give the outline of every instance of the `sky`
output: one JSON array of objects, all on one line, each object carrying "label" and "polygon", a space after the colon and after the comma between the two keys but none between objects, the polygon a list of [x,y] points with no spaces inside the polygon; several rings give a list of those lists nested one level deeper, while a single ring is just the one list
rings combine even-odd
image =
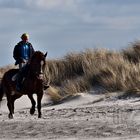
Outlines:
[{"label": "sky", "polygon": [[48,59],[57,59],[61,58],[71,52],[78,52],[83,51],[87,48],[103,48],[119,50],[126,48],[131,43],[140,39],[140,0],[0,0],[0,67],[11,64],[14,64],[13,51],[14,47],[20,40],[22,33],[27,33],[31,36],[29,40],[32,44],[35,50],[39,50],[45,53],[48,50]]}]

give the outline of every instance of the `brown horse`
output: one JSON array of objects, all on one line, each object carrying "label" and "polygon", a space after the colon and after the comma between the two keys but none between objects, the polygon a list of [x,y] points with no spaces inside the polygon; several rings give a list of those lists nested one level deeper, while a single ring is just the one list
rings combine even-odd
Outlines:
[{"label": "brown horse", "polygon": [[35,110],[35,107],[36,103],[33,97],[33,94],[36,93],[37,95],[37,102],[38,114],[38,118],[41,118],[41,102],[43,94],[43,73],[45,65],[45,59],[47,55],[47,53],[45,54],[39,51],[36,51],[33,55],[31,59],[29,64],[28,65],[28,71],[26,74],[26,76],[22,84],[22,89],[20,93],[16,91],[16,81],[14,81],[13,82],[12,77],[18,73],[19,69],[12,69],[6,72],[3,77],[1,82],[0,91],[0,102],[5,92],[7,99],[7,105],[10,113],[8,115],[11,120],[13,118],[14,110],[14,104],[15,100],[19,98],[23,95],[28,95],[29,99],[31,100],[32,106],[30,110],[30,114],[34,114]]}]

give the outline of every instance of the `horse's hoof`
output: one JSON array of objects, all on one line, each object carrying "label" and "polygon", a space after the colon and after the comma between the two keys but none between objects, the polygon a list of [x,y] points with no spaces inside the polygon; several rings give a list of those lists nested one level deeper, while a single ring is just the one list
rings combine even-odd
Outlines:
[{"label": "horse's hoof", "polygon": [[11,114],[8,115],[9,119],[13,119],[13,115]]},{"label": "horse's hoof", "polygon": [[39,113],[38,118],[41,118],[41,114],[40,115]]},{"label": "horse's hoof", "polygon": [[35,109],[30,109],[30,114],[33,115],[35,111]]}]

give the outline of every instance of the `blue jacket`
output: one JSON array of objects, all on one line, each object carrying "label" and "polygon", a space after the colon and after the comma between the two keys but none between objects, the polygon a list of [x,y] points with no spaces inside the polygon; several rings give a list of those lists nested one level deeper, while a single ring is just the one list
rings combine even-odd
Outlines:
[{"label": "blue jacket", "polygon": [[28,43],[30,42],[25,43],[22,41],[21,41],[14,47],[13,56],[16,61],[15,64],[16,65],[20,63],[22,63],[23,59],[25,59],[23,54],[25,53],[23,52],[24,50],[23,48],[26,44],[29,48],[25,51],[29,51],[28,52],[27,54],[28,54],[27,58],[30,59],[34,52],[34,49],[31,43]]}]

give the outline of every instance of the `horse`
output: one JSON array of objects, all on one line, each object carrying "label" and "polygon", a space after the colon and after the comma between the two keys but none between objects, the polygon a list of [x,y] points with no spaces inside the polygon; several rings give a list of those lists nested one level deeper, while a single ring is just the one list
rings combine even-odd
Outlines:
[{"label": "horse", "polygon": [[14,104],[15,100],[19,98],[23,95],[27,95],[31,101],[32,105],[32,106],[30,109],[30,114],[33,115],[35,111],[35,107],[36,103],[33,97],[33,93],[37,95],[37,104],[38,114],[38,118],[41,118],[41,102],[43,95],[43,88],[44,84],[43,79],[43,74],[46,63],[45,59],[47,55],[47,53],[43,54],[42,52],[38,51],[36,51],[32,56],[30,61],[28,65],[28,72],[27,72],[22,84],[22,89],[19,93],[19,91],[16,91],[16,81],[13,81],[12,79],[19,71],[19,69],[11,69],[9,70],[3,75],[0,87],[0,100],[1,102],[4,95],[5,93],[7,100],[7,105],[9,110],[9,114],[8,115],[9,119],[13,119],[14,109]]}]

